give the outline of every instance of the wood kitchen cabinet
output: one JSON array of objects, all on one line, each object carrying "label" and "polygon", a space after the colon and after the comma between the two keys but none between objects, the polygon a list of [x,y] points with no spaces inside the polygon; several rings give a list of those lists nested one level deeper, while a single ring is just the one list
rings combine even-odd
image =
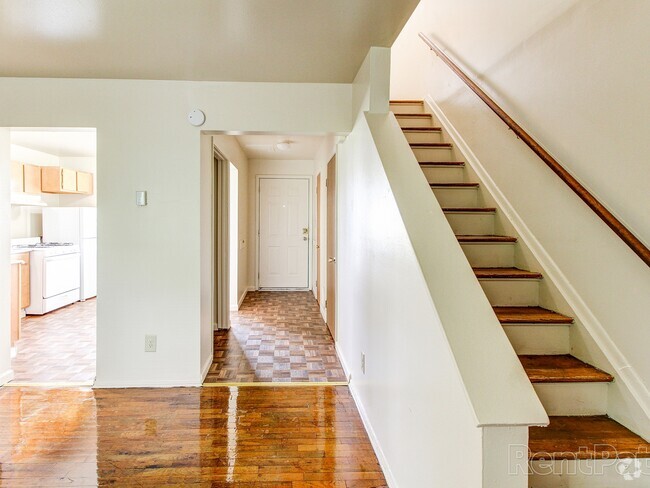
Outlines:
[{"label": "wood kitchen cabinet", "polygon": [[10,323],[11,331],[11,335],[10,342],[12,348],[15,343],[20,337],[20,299],[21,301],[20,292],[21,281],[20,270],[21,266],[19,263],[12,261],[10,281],[11,285],[11,305],[10,303],[11,317]]},{"label": "wood kitchen cabinet", "polygon": [[93,194],[93,175],[92,173],[77,171],[77,192],[83,194]]},{"label": "wood kitchen cabinet", "polygon": [[69,169],[54,166],[52,167],[41,167],[41,191],[44,193],[77,193],[77,172]]},{"label": "wood kitchen cabinet", "polygon": [[20,162],[11,161],[11,174],[10,178],[11,182],[11,192],[23,192],[24,186],[24,179],[23,166]]},{"label": "wood kitchen cabinet", "polygon": [[28,164],[23,164],[23,192],[31,194],[41,194],[41,167],[39,166]]},{"label": "wood kitchen cabinet", "polygon": [[30,285],[30,252],[11,255],[14,261],[22,261],[23,263],[20,267],[20,291],[21,289],[20,309],[25,309],[31,304]]},{"label": "wood kitchen cabinet", "polygon": [[77,171],[59,167],[41,167],[41,192],[45,193],[68,194],[93,194],[93,173]]}]

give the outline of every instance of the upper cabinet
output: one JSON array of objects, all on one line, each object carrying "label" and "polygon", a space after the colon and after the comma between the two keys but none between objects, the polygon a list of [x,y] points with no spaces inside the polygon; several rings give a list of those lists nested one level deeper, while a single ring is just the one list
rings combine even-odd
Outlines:
[{"label": "upper cabinet", "polygon": [[23,164],[23,192],[31,194],[38,194],[42,192],[41,187],[41,169],[39,166],[28,164]]},{"label": "upper cabinet", "polygon": [[41,168],[38,166],[12,161],[11,164],[11,191],[17,193],[41,194]]},{"label": "upper cabinet", "polygon": [[93,173],[72,170],[55,166],[40,166],[20,163],[15,161],[11,163],[11,189],[12,193],[19,193],[38,194],[43,193],[66,194],[93,194]]},{"label": "upper cabinet", "polygon": [[58,167],[41,167],[41,192],[46,193],[68,194],[71,193],[93,194],[92,181],[92,174]]}]

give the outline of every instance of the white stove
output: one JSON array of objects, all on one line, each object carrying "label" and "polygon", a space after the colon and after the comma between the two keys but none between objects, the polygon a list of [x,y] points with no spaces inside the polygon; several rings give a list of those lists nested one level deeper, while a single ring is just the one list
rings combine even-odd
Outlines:
[{"label": "white stove", "polygon": [[80,249],[78,245],[70,243],[39,242],[17,243],[11,247],[13,252],[30,252],[30,283],[31,301],[30,305],[26,310],[26,314],[41,315],[80,300]]}]

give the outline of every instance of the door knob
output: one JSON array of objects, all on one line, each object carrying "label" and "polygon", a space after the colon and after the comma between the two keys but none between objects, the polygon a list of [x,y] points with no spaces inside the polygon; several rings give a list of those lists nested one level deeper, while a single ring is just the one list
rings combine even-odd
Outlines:
[{"label": "door knob", "polygon": [[330,257],[329,259],[328,257],[328,262],[331,263],[332,263],[336,262],[336,258],[334,257]]}]

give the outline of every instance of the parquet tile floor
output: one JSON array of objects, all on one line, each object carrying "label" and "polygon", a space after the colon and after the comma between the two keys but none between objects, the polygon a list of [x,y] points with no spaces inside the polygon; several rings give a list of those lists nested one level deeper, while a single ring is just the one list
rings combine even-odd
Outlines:
[{"label": "parquet tile floor", "polygon": [[14,382],[32,382],[55,383],[68,382],[92,384],[95,378],[96,364],[96,300],[92,299],[84,302],[78,302],[41,316],[28,316],[21,321],[21,338],[16,342],[17,354],[12,360],[12,367],[14,371]]},{"label": "parquet tile floor", "polygon": [[231,329],[214,332],[214,359],[206,378],[205,383],[224,382],[345,382],[346,378],[336,353],[333,339],[321,316],[317,302],[311,292],[275,291],[257,291],[248,293],[239,310],[231,315]]},{"label": "parquet tile floor", "polygon": [[83,486],[158,487],[162,486],[266,488],[381,488],[387,485],[347,386],[285,388],[249,386],[245,387],[108,389],[0,387],[0,486]]}]

